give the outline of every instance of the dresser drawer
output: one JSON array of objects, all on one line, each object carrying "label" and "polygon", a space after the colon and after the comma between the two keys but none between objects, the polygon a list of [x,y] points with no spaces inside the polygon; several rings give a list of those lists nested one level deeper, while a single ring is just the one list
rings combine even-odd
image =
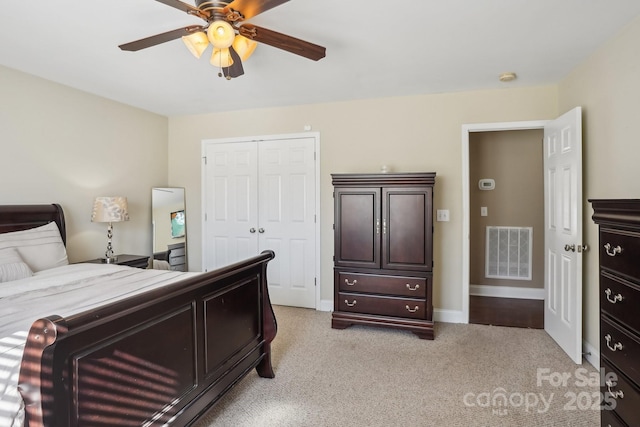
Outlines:
[{"label": "dresser drawer", "polygon": [[600,277],[600,304],[601,310],[627,326],[633,330],[640,331],[640,316],[638,316],[637,311],[640,306],[640,286],[622,278],[613,275],[603,270]]},{"label": "dresser drawer", "polygon": [[366,295],[353,293],[341,292],[338,295],[338,310],[348,312],[360,313],[418,319],[425,319],[426,313],[426,301],[406,298],[398,298],[373,295]]},{"label": "dresser drawer", "polygon": [[622,230],[615,230],[608,229],[600,231],[600,259],[601,267],[615,271],[627,276],[640,279],[640,263],[637,262],[640,258],[640,234]]},{"label": "dresser drawer", "polygon": [[613,410],[601,410],[601,427],[628,427],[623,421],[622,422]]},{"label": "dresser drawer", "polygon": [[427,294],[428,278],[414,277],[394,276],[374,275],[339,271],[335,274],[338,285],[340,291],[351,292],[360,292],[378,294],[405,296],[419,298],[426,298]]},{"label": "dresser drawer", "polygon": [[[622,420],[629,426],[640,426],[640,412],[638,409],[640,406],[640,391],[637,386],[631,382],[622,374],[605,361],[602,362],[601,374],[606,381],[601,386],[601,390],[603,397],[603,405],[604,411],[613,409]],[[610,402],[614,403],[614,408],[608,405]],[[611,380],[609,384],[606,383]]]},{"label": "dresser drawer", "polygon": [[601,355],[610,361],[633,381],[640,384],[640,365],[638,362],[640,359],[640,343],[638,338],[625,331],[614,323],[605,318],[602,318],[600,328],[600,343]]}]

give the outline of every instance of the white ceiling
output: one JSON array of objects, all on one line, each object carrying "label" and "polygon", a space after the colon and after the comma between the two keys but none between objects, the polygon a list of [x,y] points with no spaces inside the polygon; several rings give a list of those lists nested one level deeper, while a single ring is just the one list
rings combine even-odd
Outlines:
[{"label": "white ceiling", "polygon": [[[179,39],[136,52],[122,52],[117,45],[203,21],[154,0],[67,0],[28,2],[21,0],[2,0],[0,18],[0,61],[3,65],[127,104],[167,116],[392,96],[553,84],[558,82],[595,50],[640,14],[640,0],[406,0],[398,3],[378,0],[292,0],[255,17],[248,22],[327,47],[327,57],[317,62],[262,44],[244,64],[245,75],[230,81],[217,77],[218,70],[209,64],[207,51],[199,61],[190,54]],[[498,74],[514,70],[520,78],[507,85],[498,81]]]}]

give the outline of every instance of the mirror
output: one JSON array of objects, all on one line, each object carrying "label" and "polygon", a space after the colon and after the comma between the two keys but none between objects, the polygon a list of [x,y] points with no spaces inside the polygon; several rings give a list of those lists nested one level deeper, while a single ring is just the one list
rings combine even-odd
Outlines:
[{"label": "mirror", "polygon": [[152,208],[153,268],[180,271],[187,271],[186,242],[186,217],[184,188],[152,188]]}]

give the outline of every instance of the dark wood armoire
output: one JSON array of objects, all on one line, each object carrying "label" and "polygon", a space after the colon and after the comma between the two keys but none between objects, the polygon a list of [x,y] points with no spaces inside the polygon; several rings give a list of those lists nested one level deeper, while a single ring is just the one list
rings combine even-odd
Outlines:
[{"label": "dark wood armoire", "polygon": [[332,317],[332,328],[343,329],[354,324],[391,327],[411,331],[421,338],[434,339],[432,298],[433,272],[433,191],[436,173],[332,174],[332,181],[334,188],[334,311]]}]

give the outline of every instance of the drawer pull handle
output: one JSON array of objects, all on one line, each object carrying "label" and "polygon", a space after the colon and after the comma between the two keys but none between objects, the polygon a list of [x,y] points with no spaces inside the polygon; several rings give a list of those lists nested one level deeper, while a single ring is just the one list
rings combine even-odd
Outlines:
[{"label": "drawer pull handle", "polygon": [[409,312],[414,313],[418,311],[419,309],[418,305],[417,307],[416,305],[414,309],[411,309],[407,304],[405,307]]},{"label": "drawer pull handle", "polygon": [[613,248],[611,247],[610,243],[606,243],[604,246],[605,249],[607,254],[608,255],[612,257],[616,256],[618,254],[622,253],[622,249],[619,245]]},{"label": "drawer pull handle", "polygon": [[611,288],[608,288],[604,291],[607,297],[607,299],[610,303],[615,304],[618,302],[622,302],[623,298],[623,296],[619,293],[613,297],[613,300],[611,297],[612,291],[609,289]]},{"label": "drawer pull handle", "polygon": [[611,390],[611,386],[612,388],[614,385],[611,380],[607,380],[606,383],[608,390],[608,391],[614,399],[621,398],[621,399],[624,398],[624,394],[622,390],[614,391]]},{"label": "drawer pull handle", "polygon": [[622,350],[623,348],[623,344],[620,342],[615,343],[613,346],[613,348],[610,344],[612,338],[610,334],[606,334],[604,338],[605,338],[607,345],[608,348],[613,351]]},{"label": "drawer pull handle", "polygon": [[354,301],[351,303],[347,302],[349,301],[345,299],[345,304],[350,307],[352,307],[356,305],[356,300],[352,300]]},{"label": "drawer pull handle", "polygon": [[357,282],[357,279],[354,279],[354,281],[350,283],[347,278],[346,280],[345,278],[345,281],[346,285],[350,286],[354,286]]},{"label": "drawer pull handle", "polygon": [[420,285],[418,284],[415,285],[415,287],[411,287],[411,286],[408,282],[406,285],[407,289],[409,289],[411,291],[415,291],[419,289],[420,287]]}]

